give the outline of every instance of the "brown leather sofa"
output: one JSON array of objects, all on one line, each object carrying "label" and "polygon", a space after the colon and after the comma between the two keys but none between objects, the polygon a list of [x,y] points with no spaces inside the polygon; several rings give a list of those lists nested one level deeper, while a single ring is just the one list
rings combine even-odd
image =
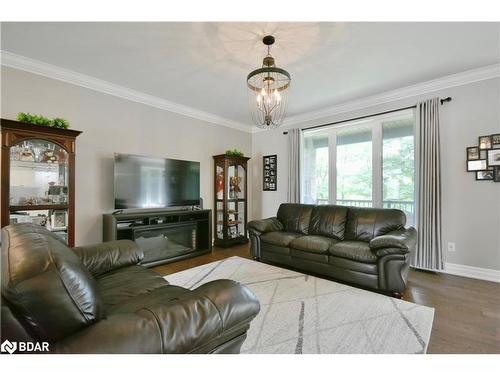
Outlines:
[{"label": "brown leather sofa", "polygon": [[416,243],[416,231],[413,227],[405,228],[406,217],[402,210],[390,209],[363,208],[327,205],[281,204],[276,217],[248,222],[251,245],[251,253],[255,259],[291,267],[295,269],[329,277],[368,288],[379,290],[399,297],[406,287],[410,256],[414,251]]},{"label": "brown leather sofa", "polygon": [[39,226],[31,224],[16,224],[2,228],[2,273],[1,340],[39,342],[49,342],[50,351],[56,353],[238,353],[245,338],[250,323],[260,310],[260,304],[249,289],[231,280],[218,280],[207,283],[193,290],[189,290],[168,284],[163,277],[138,264],[144,256],[134,242],[121,240],[95,245],[70,249],[54,234]]}]

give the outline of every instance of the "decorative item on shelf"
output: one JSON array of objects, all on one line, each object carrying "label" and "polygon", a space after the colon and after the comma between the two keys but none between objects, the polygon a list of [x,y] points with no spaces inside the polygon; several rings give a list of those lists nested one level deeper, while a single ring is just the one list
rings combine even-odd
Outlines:
[{"label": "decorative item on shelf", "polygon": [[65,129],[69,129],[70,125],[68,121],[62,118],[55,118],[51,120],[41,115],[33,115],[29,113],[19,112],[17,116],[18,121],[32,124],[51,127]]},{"label": "decorative item on shelf", "polygon": [[479,136],[478,139],[478,146],[466,147],[467,172],[475,172],[475,179],[478,181],[489,181],[500,182],[500,134],[491,134],[493,135]]},{"label": "decorative item on shelf", "polygon": [[34,162],[35,160],[35,156],[33,150],[28,146],[24,146],[20,153],[19,160],[22,161]]},{"label": "decorative item on shelf", "polygon": [[41,162],[50,164],[55,163],[57,163],[59,158],[58,157],[55,153],[54,150],[47,150],[43,152]]},{"label": "decorative item on shelf", "polygon": [[236,149],[232,149],[234,150],[226,150],[225,154],[226,156],[239,157],[244,157],[244,153],[243,152]]},{"label": "decorative item on shelf", "polygon": [[257,127],[265,129],[271,129],[280,126],[283,122],[286,115],[287,98],[291,80],[290,74],[285,70],[276,66],[274,57],[270,53],[270,46],[274,44],[275,39],[272,35],[267,35],[261,40],[267,47],[267,55],[263,60],[262,67],[251,72],[247,77],[247,83],[250,107],[253,121]]},{"label": "decorative item on shelf", "polygon": [[66,230],[68,222],[67,217],[67,212],[64,210],[55,210],[51,212],[50,219],[48,222],[48,229],[52,231],[61,230]]},{"label": "decorative item on shelf", "polygon": [[223,172],[221,172],[217,174],[216,178],[215,187],[216,191],[216,195],[217,199],[222,199],[224,186],[224,177]]},{"label": "decorative item on shelf", "polygon": [[269,155],[263,157],[263,191],[277,191],[277,155]]},{"label": "decorative item on shelf", "polygon": [[48,197],[50,202],[58,204],[62,204],[67,203],[67,199],[68,189],[66,186],[59,185],[55,185],[55,183],[53,182],[49,182]]},{"label": "decorative item on shelf", "polygon": [[229,180],[230,186],[230,198],[233,199],[237,199],[241,190],[239,185],[242,180],[242,178],[238,176],[230,176],[230,182]]}]

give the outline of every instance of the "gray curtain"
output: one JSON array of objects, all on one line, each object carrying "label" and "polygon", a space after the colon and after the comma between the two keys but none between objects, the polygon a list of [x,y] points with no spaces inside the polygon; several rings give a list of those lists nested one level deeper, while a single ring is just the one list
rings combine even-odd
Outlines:
[{"label": "gray curtain", "polygon": [[413,263],[413,267],[432,270],[443,270],[442,245],[441,195],[441,180],[439,118],[439,108],[440,104],[439,97],[417,103],[416,114],[416,140],[417,180],[416,184],[417,206],[416,212],[418,236],[417,249]]},{"label": "gray curtain", "polygon": [[287,134],[288,148],[288,178],[287,201],[290,203],[300,203],[300,153],[301,131],[300,129],[290,129]]}]

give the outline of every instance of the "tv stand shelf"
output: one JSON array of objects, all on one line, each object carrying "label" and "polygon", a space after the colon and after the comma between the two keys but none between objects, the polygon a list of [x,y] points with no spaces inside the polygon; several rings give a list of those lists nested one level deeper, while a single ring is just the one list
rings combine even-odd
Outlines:
[{"label": "tv stand shelf", "polygon": [[145,255],[142,265],[151,266],[167,263],[208,253],[212,251],[211,210],[190,210],[155,210],[135,212],[120,212],[103,215],[103,241],[109,241],[123,239],[134,240],[142,249]]}]

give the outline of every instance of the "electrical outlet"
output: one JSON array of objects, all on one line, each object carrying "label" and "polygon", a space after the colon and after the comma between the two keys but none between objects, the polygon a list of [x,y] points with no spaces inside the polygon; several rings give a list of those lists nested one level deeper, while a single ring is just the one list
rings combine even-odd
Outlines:
[{"label": "electrical outlet", "polygon": [[453,242],[448,242],[448,251],[451,252],[455,252],[456,250],[455,243]]}]

